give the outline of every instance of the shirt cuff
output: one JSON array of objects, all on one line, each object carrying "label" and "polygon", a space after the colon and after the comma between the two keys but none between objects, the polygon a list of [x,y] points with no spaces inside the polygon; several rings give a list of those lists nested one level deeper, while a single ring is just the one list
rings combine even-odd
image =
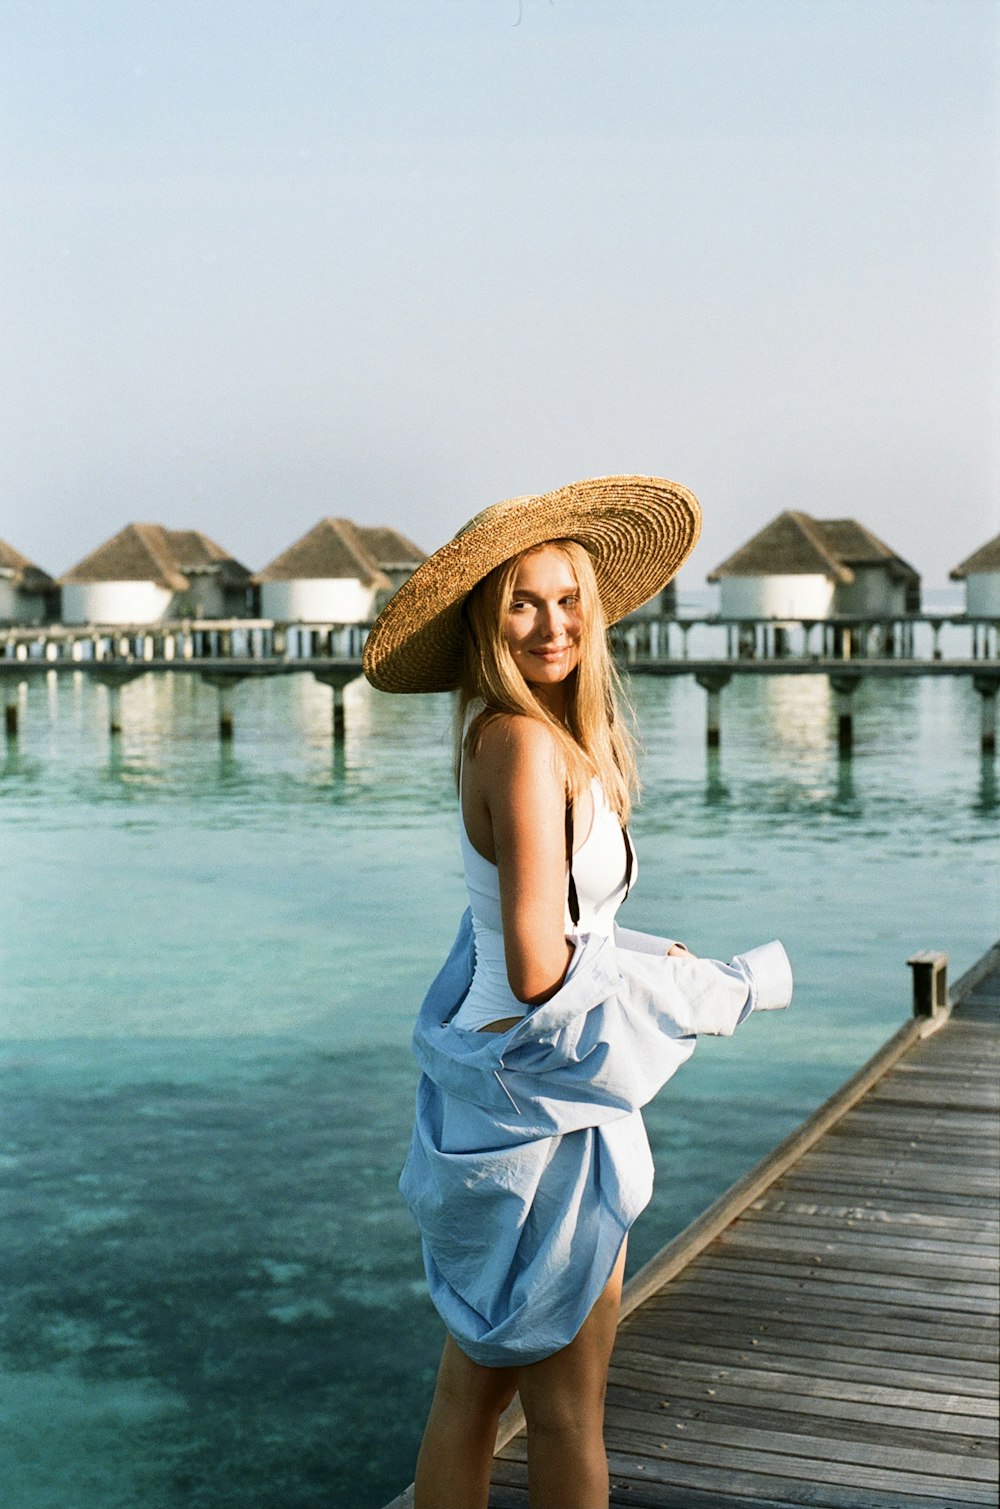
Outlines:
[{"label": "shirt cuff", "polygon": [[785,1009],[792,1000],[793,982],[791,967],[786,951],[781,943],[776,940],[754,948],[738,956],[734,962],[744,967],[749,975],[751,983],[751,1010]]}]

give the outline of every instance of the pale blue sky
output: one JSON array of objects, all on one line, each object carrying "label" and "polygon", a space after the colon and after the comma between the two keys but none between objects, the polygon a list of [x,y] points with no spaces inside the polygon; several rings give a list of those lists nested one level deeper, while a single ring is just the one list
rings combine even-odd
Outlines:
[{"label": "pale blue sky", "polygon": [[432,0],[0,0],[3,348],[0,354],[0,535],[57,574],[132,518],[203,529],[257,568],[328,512],[397,525],[431,549],[489,501],[599,473],[642,470],[678,478],[701,496],[706,518],[703,542],[683,579],[689,586],[783,507],[862,518],[938,585],[957,561],[1000,528],[1000,214],[1000,3],[995,0]]}]

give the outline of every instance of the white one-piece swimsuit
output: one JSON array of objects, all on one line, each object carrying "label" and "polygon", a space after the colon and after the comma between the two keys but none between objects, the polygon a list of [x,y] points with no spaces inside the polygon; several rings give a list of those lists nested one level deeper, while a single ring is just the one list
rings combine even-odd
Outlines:
[{"label": "white one-piece swimsuit", "polygon": [[[477,1030],[496,1021],[525,1016],[530,1008],[513,994],[507,977],[501,921],[498,867],[479,854],[469,838],[459,802],[459,823],[466,885],[471,909],[475,941],[475,968],[471,987],[451,1023],[465,1030]],[[567,901],[565,929],[568,940],[591,933],[608,936],[612,933],[615,915],[638,871],[631,840],[616,815],[608,806],[598,779],[592,780],[593,818],[586,840],[572,855],[572,871],[580,917],[574,925]],[[567,865],[567,883],[571,874]]]}]

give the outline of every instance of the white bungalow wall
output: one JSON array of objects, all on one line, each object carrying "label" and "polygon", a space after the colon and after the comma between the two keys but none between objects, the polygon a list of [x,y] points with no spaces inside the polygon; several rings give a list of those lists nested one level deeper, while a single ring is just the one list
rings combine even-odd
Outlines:
[{"label": "white bungalow wall", "polygon": [[906,612],[906,588],[904,583],[893,580],[883,567],[854,567],[854,582],[838,584],[834,596],[834,611],[838,613],[880,616],[900,616]]},{"label": "white bungalow wall", "polygon": [[966,576],[966,613],[971,616],[1000,616],[1000,572],[971,573]]},{"label": "white bungalow wall", "polygon": [[[190,587],[185,591],[174,595],[169,608],[169,617],[174,618],[222,618],[230,616],[221,584],[216,577],[192,575]],[[240,612],[245,614],[245,609],[241,607]]]},{"label": "white bungalow wall", "polygon": [[168,611],[173,595],[169,590],[149,581],[108,581],[65,585],[62,589],[62,621],[67,624],[141,624],[158,622],[169,616]]},{"label": "white bungalow wall", "polygon": [[824,619],[832,610],[834,583],[824,575],[777,575],[761,577],[724,577],[720,583],[720,616],[727,618]]},{"label": "white bungalow wall", "polygon": [[46,613],[44,600],[41,595],[23,592],[14,587],[11,582],[0,577],[0,624],[38,624],[44,622]]},{"label": "white bungalow wall", "polygon": [[366,623],[375,616],[375,592],[357,579],[300,579],[262,583],[260,587],[260,611],[263,618],[284,622],[341,623]]}]

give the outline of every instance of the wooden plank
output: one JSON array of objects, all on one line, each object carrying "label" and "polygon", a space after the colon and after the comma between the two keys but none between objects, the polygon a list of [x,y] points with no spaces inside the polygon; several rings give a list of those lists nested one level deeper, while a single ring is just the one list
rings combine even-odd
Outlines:
[{"label": "wooden plank", "polygon": [[868,1154],[853,1148],[841,1150],[831,1148],[817,1155],[803,1166],[802,1173],[824,1179],[848,1179],[861,1190],[872,1193],[892,1192],[917,1204],[936,1195],[964,1195],[968,1200],[989,1199],[995,1190],[994,1170],[982,1161],[965,1165],[956,1162],[954,1167],[896,1160],[874,1151]]},{"label": "wooden plank", "polygon": [[[920,1182],[916,1187],[921,1187],[926,1175],[929,1186],[933,1187],[932,1179],[946,1178],[957,1169],[961,1170],[964,1178],[975,1177],[976,1171],[982,1167],[976,1156],[950,1158],[945,1156],[934,1158],[926,1156],[901,1157],[890,1149],[858,1139],[841,1139],[827,1138],[821,1148],[815,1149],[803,1163],[804,1168],[818,1168],[833,1165],[844,1167],[856,1167],[861,1174],[875,1172],[874,1165],[891,1165],[891,1169],[885,1168],[886,1176],[895,1178],[898,1170],[909,1179],[917,1178]],[[992,1167],[988,1164],[979,1174],[985,1189],[990,1189]]]},{"label": "wooden plank", "polygon": [[739,1219],[739,1224],[768,1224],[780,1229],[798,1225],[825,1226],[874,1238],[882,1234],[906,1239],[919,1238],[951,1245],[964,1242],[974,1246],[997,1247],[1000,1243],[1000,1224],[981,1203],[971,1209],[951,1214],[936,1211],[924,1212],[923,1203],[885,1203],[877,1196],[868,1195],[866,1203],[804,1197],[799,1191],[786,1189],[783,1181],[778,1190],[756,1202]]},{"label": "wooden plank", "polygon": [[[631,1411],[631,1418],[623,1422],[631,1444],[654,1445],[660,1441],[672,1452],[682,1437],[685,1447],[712,1445],[733,1449],[778,1453],[794,1458],[816,1459],[889,1471],[902,1471],[980,1483],[992,1483],[996,1476],[994,1463],[983,1455],[970,1456],[951,1450],[930,1450],[917,1439],[913,1444],[903,1446],[886,1441],[881,1434],[862,1442],[854,1436],[835,1436],[741,1424],[734,1419],[712,1421],[693,1417],[670,1421]],[[618,1437],[618,1430],[611,1429],[612,1437]]]},{"label": "wooden plank", "polygon": [[994,1156],[997,1145],[996,1134],[988,1119],[973,1113],[938,1110],[929,1125],[915,1127],[911,1118],[898,1115],[894,1106],[890,1115],[887,1107],[872,1105],[870,1113],[860,1117],[857,1108],[845,1118],[842,1125],[831,1130],[828,1136],[832,1144],[843,1138],[860,1138],[893,1147],[900,1145],[915,1151],[919,1155],[922,1150],[953,1147],[958,1139],[967,1147],[982,1154]]},{"label": "wooden plank", "polygon": [[994,1139],[984,1136],[959,1138],[952,1132],[943,1133],[937,1138],[916,1138],[900,1125],[894,1138],[882,1130],[843,1128],[829,1134],[823,1144],[823,1151],[830,1153],[855,1152],[860,1155],[889,1157],[907,1164],[927,1164],[934,1166],[953,1162],[964,1163],[985,1157],[991,1166],[997,1163]]},{"label": "wooden plank", "polygon": [[[734,1497],[723,1491],[722,1487],[705,1492],[693,1487],[678,1488],[668,1483],[646,1483],[641,1480],[621,1481],[611,1480],[611,1509],[674,1509],[740,1509],[752,1505],[752,1509],[797,1509],[788,1497]],[[497,1465],[489,1502],[490,1509],[528,1509],[526,1469],[522,1462],[502,1460]],[[933,1509],[940,1509],[940,1504],[936,1503]]]},{"label": "wooden plank", "polygon": [[711,1335],[714,1328],[726,1337],[727,1344],[738,1347],[750,1345],[758,1337],[795,1339],[807,1329],[810,1337],[820,1342],[866,1339],[876,1342],[881,1353],[930,1354],[941,1360],[979,1362],[990,1366],[995,1376],[996,1342],[970,1327],[957,1337],[941,1326],[920,1326],[913,1322],[883,1323],[879,1315],[870,1313],[865,1322],[854,1317],[850,1326],[832,1309],[804,1311],[790,1307],[768,1311],[717,1302],[715,1308],[697,1303],[669,1312],[656,1311],[650,1300],[640,1313],[650,1312],[648,1319],[629,1333],[654,1338],[666,1333],[675,1336]]},{"label": "wooden plank", "polygon": [[[957,1502],[995,1507],[995,1495],[990,1485],[968,1480],[957,1481],[930,1474],[880,1470],[813,1459],[807,1465],[779,1454],[759,1451],[752,1454],[720,1445],[707,1449],[672,1439],[669,1448],[650,1453],[611,1448],[608,1453],[611,1475],[617,1484],[639,1478],[648,1484],[664,1483],[710,1491],[722,1476],[731,1490],[743,1493],[758,1487],[770,1493],[787,1492],[787,1481],[799,1482],[801,1494],[803,1474],[822,1496],[797,1499],[802,1503],[839,1503],[846,1509],[882,1509],[887,1500],[876,1495],[894,1494],[899,1504],[902,1495],[918,1496],[938,1509],[955,1509]],[[521,1437],[504,1452],[507,1460],[526,1461],[526,1444]]]},{"label": "wooden plank", "polygon": [[783,1176],[781,1189],[791,1193],[810,1192],[815,1194],[848,1197],[862,1204],[870,1203],[888,1209],[901,1206],[912,1208],[918,1204],[921,1211],[946,1213],[950,1209],[956,1213],[967,1211],[974,1214],[983,1208],[983,1196],[946,1190],[922,1191],[918,1201],[912,1192],[898,1190],[883,1182],[846,1177],[835,1174],[804,1170],[800,1173],[791,1173]]},{"label": "wooden plank", "polygon": [[1000,1219],[992,1215],[977,1202],[958,1213],[927,1212],[922,1208],[890,1206],[870,1198],[858,1201],[831,1201],[818,1196],[812,1197],[793,1191],[789,1193],[783,1179],[780,1184],[754,1202],[739,1219],[754,1219],[760,1212],[779,1219],[799,1214],[815,1219],[829,1219],[882,1227],[926,1229],[929,1234],[955,1232],[960,1234],[969,1233],[988,1238],[1000,1237]]},{"label": "wooden plank", "polygon": [[744,1341],[729,1332],[693,1332],[676,1327],[632,1334],[622,1348],[622,1362],[635,1364],[642,1355],[703,1361],[723,1366],[729,1363],[812,1371],[825,1375],[834,1367],[845,1369],[838,1376],[851,1376],[850,1369],[869,1377],[901,1382],[912,1381],[915,1387],[933,1387],[936,1381],[953,1392],[976,1397],[995,1397],[997,1381],[993,1360],[972,1359],[925,1350],[902,1351],[885,1349],[877,1337],[865,1338],[869,1344],[841,1335],[836,1340],[825,1336],[778,1335],[760,1328]]},{"label": "wooden plank", "polygon": [[[924,1374],[915,1372],[903,1376],[900,1370],[889,1366],[813,1358],[774,1357],[746,1352],[738,1354],[704,1345],[693,1347],[680,1342],[653,1353],[631,1346],[623,1348],[620,1363],[636,1374],[645,1372],[658,1377],[675,1369],[705,1377],[709,1382],[724,1379],[758,1380],[761,1385],[789,1392],[804,1388],[826,1391],[833,1387],[900,1389],[925,1408],[945,1397],[958,1403],[961,1412],[997,1418],[998,1412],[995,1384],[943,1373]],[[662,1367],[665,1360],[671,1364],[667,1371]],[[816,1366],[822,1359],[822,1372]]]},{"label": "wooden plank", "polygon": [[608,1430],[642,1434],[655,1430],[662,1435],[693,1421],[715,1424],[721,1430],[731,1425],[861,1443],[874,1442],[913,1450],[965,1455],[995,1461],[993,1432],[977,1420],[971,1432],[934,1428],[934,1416],[928,1412],[875,1410],[861,1406],[845,1405],[834,1414],[828,1401],[805,1401],[806,1408],[798,1408],[798,1400],[784,1399],[781,1408],[751,1395],[749,1404],[672,1397],[651,1408],[641,1400],[635,1408],[629,1392],[611,1387],[606,1413]]},{"label": "wooden plank", "polygon": [[982,1324],[942,1324],[935,1312],[868,1304],[845,1307],[832,1303],[827,1298],[801,1294],[748,1293],[741,1289],[736,1295],[716,1289],[693,1287],[676,1296],[653,1297],[646,1303],[652,1317],[663,1316],[663,1324],[707,1324],[714,1318],[740,1324],[757,1324],[766,1327],[779,1323],[805,1327],[818,1334],[827,1328],[849,1333],[878,1334],[884,1346],[908,1346],[910,1341],[932,1340],[936,1348],[952,1349],[971,1348],[973,1356],[983,1351],[989,1358],[996,1358],[995,1328],[984,1328]]},{"label": "wooden plank", "polygon": [[[846,1239],[831,1240],[802,1238],[795,1248],[799,1260],[857,1273],[895,1275],[901,1279],[915,1277],[966,1280],[988,1286],[997,1267],[988,1256],[980,1257],[965,1253],[959,1258],[944,1259],[935,1254],[903,1251],[894,1256],[874,1244],[852,1244]],[[787,1254],[789,1245],[780,1234],[743,1227],[733,1227],[718,1239],[727,1253],[743,1253],[747,1256],[774,1253]]]},{"label": "wooden plank", "polygon": [[1000,1250],[1000,1241],[993,1231],[974,1233],[953,1229],[948,1232],[926,1230],[916,1234],[895,1229],[886,1231],[871,1221],[863,1224],[846,1219],[785,1210],[747,1213],[729,1229],[733,1236],[745,1233],[752,1237],[769,1237],[787,1247],[832,1242],[851,1248],[878,1250],[882,1246],[900,1253],[922,1253],[939,1258],[978,1263],[984,1260],[995,1269]]},{"label": "wooden plank", "polygon": [[771,1255],[761,1255],[749,1270],[746,1255],[729,1248],[706,1257],[703,1271],[724,1274],[732,1284],[740,1282],[744,1273],[768,1274],[815,1287],[827,1284],[836,1289],[846,1301],[856,1294],[870,1295],[874,1290],[895,1291],[903,1303],[909,1302],[911,1296],[936,1295],[942,1308],[958,1309],[985,1314],[996,1314],[1000,1308],[995,1286],[989,1283],[953,1278],[933,1278],[910,1274],[904,1277],[874,1270],[859,1272],[855,1269],[820,1263],[800,1265],[790,1261],[783,1262]]},{"label": "wooden plank", "polygon": [[963,1436],[984,1437],[995,1443],[995,1413],[978,1400],[968,1412],[961,1408],[961,1402],[950,1398],[946,1409],[938,1395],[920,1395],[902,1388],[891,1390],[862,1384],[853,1390],[837,1380],[829,1380],[821,1387],[806,1386],[797,1378],[793,1389],[762,1391],[757,1373],[736,1378],[718,1377],[706,1378],[703,1370],[671,1370],[669,1377],[632,1371],[611,1360],[609,1399],[616,1403],[644,1399],[644,1408],[663,1408],[680,1400],[703,1409],[741,1405],[758,1409],[765,1399],[783,1412],[818,1415],[851,1421],[870,1420],[894,1427],[918,1429],[929,1422],[934,1430]]}]

